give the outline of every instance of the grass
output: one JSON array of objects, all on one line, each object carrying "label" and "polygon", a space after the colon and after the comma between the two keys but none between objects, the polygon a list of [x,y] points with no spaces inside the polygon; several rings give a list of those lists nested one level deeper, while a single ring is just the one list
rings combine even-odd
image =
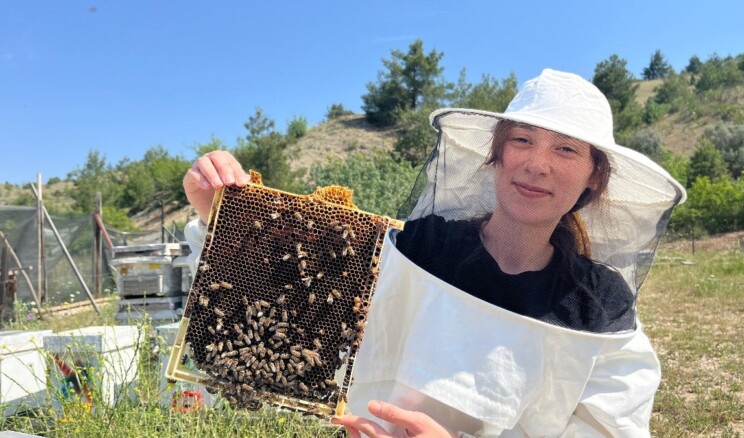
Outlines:
[{"label": "grass", "polygon": [[[736,437],[744,434],[744,252],[697,252],[695,256],[677,251],[661,251],[659,255],[670,261],[655,265],[641,291],[639,302],[639,313],[662,364],[663,379],[656,397],[652,419],[652,432],[654,436],[673,437],[720,436]],[[682,264],[681,260],[688,260],[693,264]]]},{"label": "grass", "polygon": [[[653,437],[744,437],[744,253],[735,251],[697,251],[696,255],[673,248],[659,251],[657,260],[641,290],[639,301],[640,316],[662,363],[663,379],[655,400],[651,426]],[[131,386],[137,397],[119,399],[114,407],[96,402],[91,412],[74,403],[66,404],[66,412],[47,408],[30,415],[1,418],[0,430],[8,429],[54,437],[200,436],[205,437],[239,436],[244,437],[328,437],[343,436],[343,432],[317,419],[269,409],[255,413],[235,410],[220,401],[211,409],[193,413],[174,413],[160,402],[164,395],[159,382],[161,373],[154,348],[167,348],[160,339],[153,344],[143,343],[137,381]],[[92,312],[65,318],[51,318],[44,321],[21,321],[8,329],[37,329],[50,328],[57,331],[90,325],[113,324],[115,304],[102,305],[103,317],[98,317]]]}]

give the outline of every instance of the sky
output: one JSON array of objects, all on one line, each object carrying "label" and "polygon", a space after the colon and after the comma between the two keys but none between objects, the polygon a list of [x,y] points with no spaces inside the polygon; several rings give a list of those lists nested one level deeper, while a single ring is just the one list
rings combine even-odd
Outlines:
[{"label": "sky", "polygon": [[282,132],[293,117],[304,116],[311,127],[323,121],[328,107],[336,102],[359,114],[367,83],[375,81],[392,49],[405,50],[417,39],[421,39],[427,52],[433,49],[445,53],[440,63],[448,80],[455,81],[464,67],[469,81],[476,84],[484,73],[500,80],[515,72],[520,85],[547,67],[574,72],[590,80],[596,64],[617,53],[638,78],[657,48],[677,71],[684,68],[693,54],[704,60],[715,53],[721,56],[744,54],[744,3],[740,0],[700,1],[564,1],[380,0],[369,2],[347,0],[263,1],[179,1],[27,0],[0,2],[0,182],[20,183],[65,176],[84,164],[89,151],[98,150],[114,165],[124,158],[138,160],[152,147],[161,146],[192,161],[195,147],[217,137],[230,147],[247,132],[242,124],[260,107]]}]

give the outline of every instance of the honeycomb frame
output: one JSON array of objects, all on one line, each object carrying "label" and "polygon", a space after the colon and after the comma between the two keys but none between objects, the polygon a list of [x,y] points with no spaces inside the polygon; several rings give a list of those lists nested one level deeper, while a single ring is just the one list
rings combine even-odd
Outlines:
[{"label": "honeycomb frame", "polygon": [[[265,404],[323,417],[344,414],[347,390],[351,384],[354,360],[362,339],[370,301],[376,285],[384,236],[389,227],[402,229],[402,222],[359,210],[351,203],[351,191],[341,187],[322,188],[310,195],[298,195],[262,186],[259,173],[251,172],[252,182],[243,188],[229,186],[216,191],[211,209],[202,253],[165,373],[167,378],[205,385],[218,392],[233,405],[254,410]],[[190,358],[197,371],[183,365]]]}]

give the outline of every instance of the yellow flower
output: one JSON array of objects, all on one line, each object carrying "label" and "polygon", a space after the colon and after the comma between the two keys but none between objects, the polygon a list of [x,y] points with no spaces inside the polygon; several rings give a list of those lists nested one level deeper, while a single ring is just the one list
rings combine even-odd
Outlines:
[{"label": "yellow flower", "polygon": [[286,419],[284,417],[280,417],[282,418],[279,418],[278,422],[280,423],[278,424],[282,424],[285,423]]}]

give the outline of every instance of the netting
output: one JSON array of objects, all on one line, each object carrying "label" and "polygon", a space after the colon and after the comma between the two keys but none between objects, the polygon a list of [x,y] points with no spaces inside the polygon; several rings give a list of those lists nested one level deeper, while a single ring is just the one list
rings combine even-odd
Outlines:
[{"label": "netting", "polygon": [[[33,284],[34,288],[38,290],[38,224],[36,207],[2,205],[0,209],[0,231],[5,235]],[[51,224],[45,219],[44,235],[46,260],[46,281],[47,287],[46,302],[50,305],[83,301],[88,299],[63,250],[53,232]],[[51,216],[54,224],[81,275],[92,292],[93,276],[93,261],[94,227],[91,214],[73,217]],[[105,226],[113,245],[156,243],[161,241],[162,233],[160,229],[135,232],[122,232],[114,228]],[[104,244],[102,274],[104,291],[115,292],[114,272],[110,265],[111,255]],[[22,276],[18,274],[16,300],[23,302],[33,302],[30,288]],[[183,240],[183,231],[174,225],[165,236],[171,240]],[[10,256],[8,260],[10,269],[17,269],[16,263]]]}]

